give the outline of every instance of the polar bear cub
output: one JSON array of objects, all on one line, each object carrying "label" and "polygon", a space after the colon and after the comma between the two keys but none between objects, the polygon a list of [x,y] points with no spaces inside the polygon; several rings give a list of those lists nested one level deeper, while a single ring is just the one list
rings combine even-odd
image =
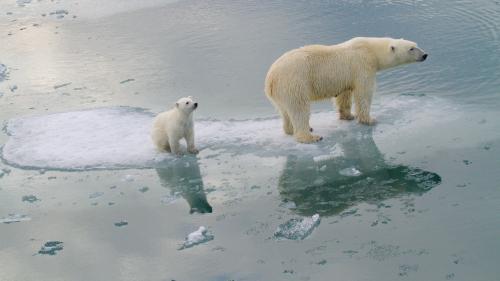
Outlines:
[{"label": "polar bear cub", "polygon": [[198,153],[194,143],[194,134],[193,111],[198,107],[198,103],[194,101],[190,95],[189,97],[180,98],[176,103],[174,108],[168,111],[158,114],[154,120],[151,136],[154,144],[159,152],[171,152],[177,154],[181,154],[179,141],[184,138],[187,144],[187,151],[194,154]]}]

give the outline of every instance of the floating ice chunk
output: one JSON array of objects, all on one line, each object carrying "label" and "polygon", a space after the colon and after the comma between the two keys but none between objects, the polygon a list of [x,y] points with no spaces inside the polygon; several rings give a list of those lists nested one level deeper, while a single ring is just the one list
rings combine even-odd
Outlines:
[{"label": "floating ice chunk", "polygon": [[346,168],[339,171],[339,174],[344,176],[355,177],[360,176],[362,173],[354,167],[349,167],[351,168]]},{"label": "floating ice chunk", "polygon": [[55,15],[58,19],[59,17],[59,19],[64,17],[64,16],[69,14],[69,12],[68,11],[63,9],[59,9],[59,10],[54,11],[49,14],[51,15]]},{"label": "floating ice chunk", "polygon": [[131,78],[124,80],[120,82],[120,84],[124,84],[130,82],[135,81],[135,79]]},{"label": "floating ice chunk", "polygon": [[25,215],[17,214],[8,214],[8,216],[1,218],[0,219],[0,223],[4,223],[7,224],[19,222],[26,221],[30,221],[31,219],[31,218]]},{"label": "floating ice chunk", "polygon": [[102,196],[103,194],[104,196],[104,192],[95,192],[89,195],[89,199],[94,199]]},{"label": "floating ice chunk", "polygon": [[307,217],[298,219],[297,218],[293,218],[289,220],[283,224],[279,225],[275,233],[274,232],[274,237],[279,240],[285,239],[294,240],[302,240],[309,236],[312,232],[320,223],[320,218],[319,214],[316,214],[311,217]]},{"label": "floating ice chunk", "polygon": [[287,201],[282,203],[281,202],[280,207],[281,207],[289,209],[296,209],[296,205],[295,202],[291,201]]},{"label": "floating ice chunk", "polygon": [[117,227],[122,227],[128,225],[128,222],[123,220],[115,223],[113,224]]},{"label": "floating ice chunk", "polygon": [[7,79],[8,73],[8,69],[4,64],[0,64],[0,82],[1,82]]},{"label": "floating ice chunk", "polygon": [[181,247],[178,250],[189,248],[202,243],[205,243],[214,239],[214,235],[209,232],[204,226],[200,226],[199,229],[189,234],[188,235],[185,240]]},{"label": "floating ice chunk", "polygon": [[25,202],[33,203],[37,201],[39,201],[39,200],[36,196],[32,195],[26,195],[22,197],[22,201]]},{"label": "floating ice chunk", "polygon": [[55,255],[57,251],[61,251],[63,248],[63,242],[57,241],[49,241],[45,243],[38,252],[39,254],[48,255]]},{"label": "floating ice chunk", "polygon": [[73,84],[70,82],[61,84],[59,84],[52,87],[57,90],[57,89]]}]

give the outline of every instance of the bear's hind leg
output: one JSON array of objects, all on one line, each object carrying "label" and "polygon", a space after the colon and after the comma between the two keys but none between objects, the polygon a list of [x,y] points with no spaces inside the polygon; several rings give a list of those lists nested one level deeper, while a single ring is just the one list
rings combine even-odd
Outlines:
[{"label": "bear's hind leg", "polygon": [[294,105],[289,105],[288,115],[294,129],[294,136],[297,141],[303,143],[311,143],[320,141],[323,137],[316,135],[312,135],[310,132],[311,129],[309,125],[310,113],[310,106],[308,102],[304,102]]},{"label": "bear's hind leg", "polygon": [[352,102],[352,91],[348,90],[339,94],[335,99],[335,103],[336,103],[340,121],[341,120],[352,120],[355,118],[353,114],[352,116],[351,110]]},{"label": "bear's hind leg", "polygon": [[292,135],[294,134],[294,128],[288,114],[285,110],[280,109],[280,111],[283,121],[283,129],[285,133],[285,134]]}]

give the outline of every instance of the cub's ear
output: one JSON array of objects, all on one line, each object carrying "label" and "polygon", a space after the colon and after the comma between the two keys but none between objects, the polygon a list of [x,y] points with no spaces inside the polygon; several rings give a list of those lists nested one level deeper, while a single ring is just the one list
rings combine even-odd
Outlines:
[{"label": "cub's ear", "polygon": [[392,52],[395,52],[396,47],[391,45],[391,47],[390,47]]},{"label": "cub's ear", "polygon": [[179,103],[177,101],[175,104],[177,108],[179,107]]},{"label": "cub's ear", "polygon": [[189,99],[192,99],[192,96],[188,96]]}]

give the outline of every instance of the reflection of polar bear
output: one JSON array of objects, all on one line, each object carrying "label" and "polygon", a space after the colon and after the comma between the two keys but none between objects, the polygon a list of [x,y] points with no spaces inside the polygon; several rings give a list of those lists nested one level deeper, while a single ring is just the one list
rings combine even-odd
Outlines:
[{"label": "reflection of polar bear", "polygon": [[195,147],[194,142],[194,128],[192,114],[199,104],[194,102],[190,96],[186,98],[182,98],[177,101],[175,108],[172,109],[166,112],[161,113],[154,119],[152,133],[153,142],[158,150],[161,152],[172,152],[176,154],[180,154],[180,149],[179,140],[183,138],[186,140],[188,153],[198,153],[198,151]]},{"label": "reflection of polar bear", "polygon": [[350,120],[355,117],[351,114],[351,99],[354,98],[356,114],[359,122],[365,124],[374,124],[374,120],[370,116],[369,112],[374,89],[377,71],[404,64],[425,60],[427,56],[414,42],[401,39],[358,37],[337,45],[328,46],[320,45],[312,45],[289,51],[273,63],[268,72],[265,83],[265,91],[267,96],[280,113],[283,119],[283,128],[286,134],[294,135],[297,141],[305,143],[319,141],[322,137],[313,135],[309,124],[310,110],[310,102],[335,97],[340,119]]},{"label": "reflection of polar bear", "polygon": [[190,207],[190,213],[212,213],[212,206],[208,203],[204,189],[204,185],[197,159],[193,157],[182,157],[184,158],[175,159],[166,166],[156,168],[156,170],[162,185],[170,189],[172,194],[180,193],[180,194],[188,203]]},{"label": "reflection of polar bear", "polygon": [[[286,202],[293,202],[296,207],[294,211],[299,214],[308,216],[318,213],[322,216],[329,216],[338,214],[350,207],[361,203],[378,204],[385,200],[410,195],[421,195],[441,183],[441,177],[436,173],[409,166],[387,163],[372,137],[371,128],[364,129],[360,132],[355,134],[340,134],[337,138],[341,145],[344,156],[325,160],[316,160],[311,156],[288,156],[285,167],[280,175],[278,187],[281,199]],[[343,174],[342,170],[354,168],[360,171],[360,174],[353,175]]]}]

